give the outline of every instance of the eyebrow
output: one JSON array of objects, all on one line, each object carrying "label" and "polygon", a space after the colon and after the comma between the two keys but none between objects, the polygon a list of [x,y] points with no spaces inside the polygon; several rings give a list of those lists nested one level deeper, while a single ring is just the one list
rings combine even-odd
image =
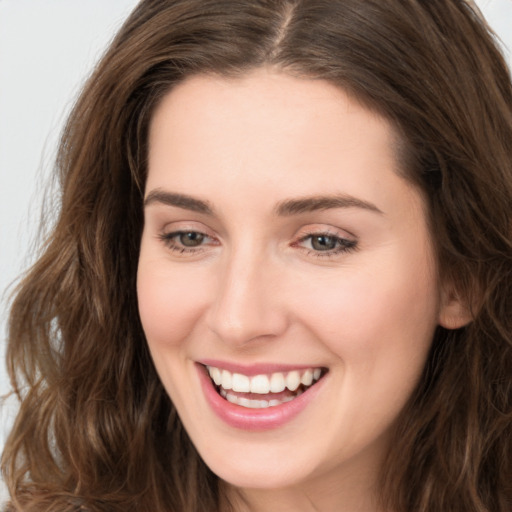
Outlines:
[{"label": "eyebrow", "polygon": [[[293,199],[289,199],[278,203],[274,210],[276,215],[281,216],[292,216],[315,211],[319,211],[338,208],[359,208],[367,210],[383,215],[383,213],[377,206],[370,202],[356,198],[352,196],[343,194],[320,196],[315,196]],[[154,189],[149,193],[144,202],[144,207],[157,203],[184,209],[207,215],[214,215],[214,209],[208,201],[201,200],[188,195],[170,192],[159,189]]]},{"label": "eyebrow", "polygon": [[275,210],[278,216],[289,216],[316,211],[340,208],[360,208],[374,212],[383,215],[383,213],[377,206],[370,202],[359,199],[349,195],[342,194],[340,195],[316,196],[285,200],[277,205]]},{"label": "eyebrow", "polygon": [[183,194],[169,192],[158,189],[153,189],[148,195],[144,201],[144,207],[157,203],[163,204],[168,206],[172,206],[208,215],[213,215],[213,208],[208,202]]}]

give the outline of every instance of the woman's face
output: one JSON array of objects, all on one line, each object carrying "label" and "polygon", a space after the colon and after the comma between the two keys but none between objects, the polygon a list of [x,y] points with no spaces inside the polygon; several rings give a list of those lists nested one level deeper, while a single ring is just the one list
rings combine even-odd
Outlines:
[{"label": "woman's face", "polygon": [[385,120],[354,102],[341,90],[327,83],[261,70],[236,80],[199,76],[188,80],[169,93],[157,110],[151,125],[144,228],[138,273],[138,296],[141,319],[156,369],[199,453],[214,472],[233,485],[246,488],[276,488],[355,478],[369,485],[388,445],[391,427],[419,380],[436,326],[443,320],[443,307],[421,194],[399,175],[393,130]]}]

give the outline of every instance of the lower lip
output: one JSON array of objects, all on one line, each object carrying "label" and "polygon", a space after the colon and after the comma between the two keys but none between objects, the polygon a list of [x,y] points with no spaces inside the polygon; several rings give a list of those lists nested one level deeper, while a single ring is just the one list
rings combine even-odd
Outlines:
[{"label": "lower lip", "polygon": [[290,401],[276,406],[260,409],[254,409],[248,408],[229,402],[219,395],[205,369],[203,365],[197,364],[199,376],[204,394],[210,406],[219,418],[229,425],[235,428],[250,431],[261,431],[279,428],[289,422],[305,409],[314,399],[323,386],[325,376],[299,396]]}]

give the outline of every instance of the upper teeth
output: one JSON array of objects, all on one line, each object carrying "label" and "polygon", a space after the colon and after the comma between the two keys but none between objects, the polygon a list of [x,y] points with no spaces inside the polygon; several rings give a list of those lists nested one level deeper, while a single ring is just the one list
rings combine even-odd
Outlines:
[{"label": "upper teeth", "polygon": [[225,390],[232,390],[236,392],[264,394],[271,393],[278,393],[283,391],[287,388],[291,391],[297,390],[300,385],[309,386],[320,378],[322,372],[320,368],[312,368],[304,370],[296,370],[288,372],[278,372],[270,374],[261,374],[250,377],[239,373],[232,373],[227,370],[211,366],[207,366],[208,371],[210,376],[216,385],[220,386]]}]

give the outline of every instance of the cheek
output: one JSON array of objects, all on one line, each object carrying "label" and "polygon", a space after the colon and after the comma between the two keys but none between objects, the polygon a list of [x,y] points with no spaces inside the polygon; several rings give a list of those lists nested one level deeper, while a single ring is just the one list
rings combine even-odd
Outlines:
[{"label": "cheek", "polygon": [[336,355],[351,369],[390,364],[397,367],[407,361],[415,360],[422,365],[425,359],[437,323],[438,305],[437,287],[429,265],[421,258],[409,258],[417,264],[406,263],[391,253],[387,258],[385,252],[378,264],[362,265],[360,269],[348,269],[337,276],[332,276],[323,283],[316,281],[302,283],[303,291],[300,295],[308,299],[302,303],[296,303],[311,331]]},{"label": "cheek", "polygon": [[436,285],[430,277],[399,266],[396,273],[392,265],[385,265],[386,272],[348,271],[343,279],[336,279],[340,286],[323,286],[323,291],[319,294],[318,281],[310,285],[303,295],[308,297],[307,303],[301,304],[301,315],[310,332],[331,352],[335,369],[332,373],[335,388],[339,390],[336,397],[337,407],[332,408],[331,419],[334,425],[344,424],[355,440],[363,445],[370,439],[378,437],[390,427],[413,392],[422,374],[436,325],[437,303]]},{"label": "cheek", "polygon": [[192,282],[183,272],[169,272],[167,261],[160,264],[156,261],[150,261],[146,262],[141,260],[138,271],[137,282],[138,303],[141,320],[149,346],[153,351],[155,347],[173,347],[183,342],[193,329],[202,311],[202,294],[196,283]]}]

